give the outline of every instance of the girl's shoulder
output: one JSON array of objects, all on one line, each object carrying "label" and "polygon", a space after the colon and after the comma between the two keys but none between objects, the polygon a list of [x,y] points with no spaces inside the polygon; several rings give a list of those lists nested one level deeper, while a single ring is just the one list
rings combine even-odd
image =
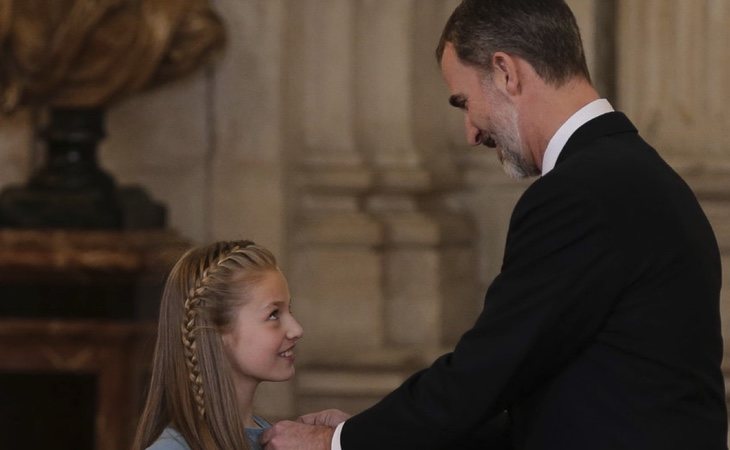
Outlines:
[{"label": "girl's shoulder", "polygon": [[251,450],[261,450],[262,448],[260,443],[261,437],[265,429],[270,428],[271,424],[264,419],[258,416],[254,416],[253,419],[259,428],[246,428],[245,432],[251,446]]},{"label": "girl's shoulder", "polygon": [[178,431],[171,427],[166,427],[156,441],[149,447],[145,450],[190,450],[190,448],[187,444],[184,438]]},{"label": "girl's shoulder", "polygon": [[253,415],[253,419],[254,421],[259,427],[264,429],[269,428],[273,425],[272,424],[262,417],[255,415]]},{"label": "girl's shoulder", "polygon": [[[183,436],[178,431],[171,427],[166,427],[156,441],[149,447],[145,450],[190,450]],[[246,428],[246,434],[254,449],[259,448],[259,444],[261,435],[265,429],[271,427],[270,423],[264,419],[258,416],[254,416],[254,420],[260,428]]]}]

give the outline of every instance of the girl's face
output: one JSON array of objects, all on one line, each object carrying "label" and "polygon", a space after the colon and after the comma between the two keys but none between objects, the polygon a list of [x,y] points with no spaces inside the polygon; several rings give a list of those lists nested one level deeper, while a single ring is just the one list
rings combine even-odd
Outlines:
[{"label": "girl's face", "polygon": [[246,299],[238,309],[230,330],[222,335],[223,341],[230,361],[234,371],[236,383],[243,387],[240,383],[249,384],[252,388],[261,381],[284,381],[294,376],[294,348],[297,341],[302,335],[303,329],[291,313],[290,296],[286,280],[279,270],[271,270],[266,272],[247,291]]}]

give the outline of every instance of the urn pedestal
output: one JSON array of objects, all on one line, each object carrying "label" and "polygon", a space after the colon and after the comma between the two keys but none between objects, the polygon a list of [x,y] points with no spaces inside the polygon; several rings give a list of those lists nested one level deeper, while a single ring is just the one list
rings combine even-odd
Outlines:
[{"label": "urn pedestal", "polygon": [[105,135],[103,110],[98,108],[86,109],[68,109],[52,108],[48,116],[48,122],[39,133],[44,142],[44,160],[42,166],[35,171],[26,185],[6,187],[0,194],[0,228],[113,229],[163,228],[165,224],[165,206],[153,201],[140,187],[119,187],[108,173],[101,169],[97,161],[97,145]]},{"label": "urn pedestal", "polygon": [[20,450],[44,448],[83,450],[121,450],[129,448],[143,400],[156,333],[156,315],[166,273],[189,244],[170,231],[156,230],[120,231],[26,230],[0,229],[0,447]]}]

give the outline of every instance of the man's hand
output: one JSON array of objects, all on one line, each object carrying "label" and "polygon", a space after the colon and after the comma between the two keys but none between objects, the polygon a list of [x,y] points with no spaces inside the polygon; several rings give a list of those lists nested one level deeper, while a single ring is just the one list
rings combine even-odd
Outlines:
[{"label": "man's hand", "polygon": [[351,417],[351,415],[340,410],[336,409],[329,409],[300,416],[298,421],[306,424],[315,425],[325,425],[333,428]]},{"label": "man's hand", "polygon": [[281,421],[264,431],[261,442],[265,450],[331,450],[331,442],[334,432],[332,427],[320,425],[310,425],[298,422],[288,421]]}]

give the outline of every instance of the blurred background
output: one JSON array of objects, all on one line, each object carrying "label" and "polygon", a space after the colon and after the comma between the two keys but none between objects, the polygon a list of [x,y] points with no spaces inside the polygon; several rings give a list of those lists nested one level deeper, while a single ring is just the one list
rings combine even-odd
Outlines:
[{"label": "blurred background", "polygon": [[[434,52],[443,25],[458,0],[109,0],[92,3],[69,0],[56,12],[52,0],[0,0],[3,107],[14,114],[0,116],[0,304],[0,440],[0,449],[41,448],[30,430],[51,435],[54,448],[126,449],[140,408],[154,336],[154,320],[164,273],[187,246],[219,239],[252,239],[274,251],[289,282],[296,313],[305,329],[294,381],[261,386],[258,396],[259,414],[274,420],[334,406],[354,413],[376,402],[416,370],[451,348],[480,312],[485,290],[499,270],[510,210],[528,184],[507,179],[491,151],[466,147],[460,113],[449,106]],[[726,286],[730,280],[730,111],[730,3],[724,0],[569,0],[582,31],[593,79],[600,92],[634,121],[641,133],[690,184],[711,220],[723,253]],[[730,299],[723,291],[723,330],[730,326]],[[105,8],[94,21],[94,8]]]}]

